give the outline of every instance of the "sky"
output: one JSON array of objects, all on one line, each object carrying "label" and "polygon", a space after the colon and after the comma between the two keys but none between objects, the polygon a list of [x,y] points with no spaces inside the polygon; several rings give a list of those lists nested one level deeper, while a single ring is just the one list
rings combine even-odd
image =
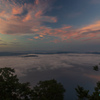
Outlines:
[{"label": "sky", "polygon": [[100,52],[100,10],[100,0],[0,0],[0,51],[33,51],[35,50],[56,51],[96,51]]}]

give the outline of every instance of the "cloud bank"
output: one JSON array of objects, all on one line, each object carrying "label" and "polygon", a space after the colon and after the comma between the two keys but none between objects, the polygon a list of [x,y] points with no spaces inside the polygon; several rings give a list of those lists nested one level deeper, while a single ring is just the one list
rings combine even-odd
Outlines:
[{"label": "cloud bank", "polygon": [[89,73],[88,71],[90,70],[90,71],[92,70],[92,66],[97,65],[100,61],[99,62],[100,55],[90,54],[60,54],[46,55],[42,55],[38,54],[37,56],[39,57],[24,57],[19,56],[15,57],[17,56],[5,57],[0,57],[0,67],[10,67],[15,69],[17,74],[17,75],[22,76],[27,74],[27,72],[32,71],[40,71],[49,70],[53,70],[61,68],[65,68],[72,70],[70,69],[76,68],[78,70],[82,71],[82,73],[88,72]]}]

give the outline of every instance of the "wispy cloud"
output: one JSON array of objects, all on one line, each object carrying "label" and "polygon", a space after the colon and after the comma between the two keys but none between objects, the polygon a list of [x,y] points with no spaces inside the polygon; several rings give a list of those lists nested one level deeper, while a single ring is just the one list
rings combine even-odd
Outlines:
[{"label": "wispy cloud", "polygon": [[[0,3],[0,33],[5,34],[14,34],[18,35],[31,34],[35,34],[39,35],[39,37],[35,37],[33,38],[37,39],[41,37],[45,37],[45,35],[58,37],[62,40],[65,41],[71,39],[76,39],[87,38],[87,40],[95,39],[97,37],[100,37],[100,21],[95,22],[94,24],[88,25],[79,29],[74,29],[74,27],[65,25],[62,25],[62,27],[56,28],[50,27],[46,27],[48,26],[44,25],[44,22],[52,23],[56,23],[57,21],[57,17],[53,16],[46,16],[45,14],[51,7],[52,0],[35,0],[34,2],[28,3],[27,3],[23,0],[18,0],[21,2],[19,2],[15,0],[1,0]],[[94,36],[95,38],[93,38]]]},{"label": "wispy cloud", "polygon": [[78,30],[77,31],[78,35],[74,38],[78,39],[83,38],[94,39],[92,38],[97,39],[99,36],[100,38],[100,21],[98,21],[94,23],[81,28]]},{"label": "wispy cloud", "polygon": [[56,17],[50,16],[45,16],[44,13],[47,12],[50,7],[49,4],[51,3],[47,0],[35,0],[35,2],[31,4],[29,3],[22,3],[24,1],[21,1],[21,3],[17,3],[15,1],[17,0],[1,0],[0,3],[0,27],[1,25],[0,29],[0,33],[5,34],[31,34],[35,33],[34,29],[38,29],[38,27],[40,27],[43,22],[48,22],[53,23],[57,22],[57,21]]}]

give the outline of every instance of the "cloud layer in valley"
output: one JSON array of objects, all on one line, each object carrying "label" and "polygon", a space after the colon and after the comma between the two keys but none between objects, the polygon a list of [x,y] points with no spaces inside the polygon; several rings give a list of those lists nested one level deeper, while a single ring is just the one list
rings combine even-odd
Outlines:
[{"label": "cloud layer in valley", "polygon": [[[18,76],[28,75],[26,74],[29,72],[34,71],[38,71],[53,70],[61,68],[68,68],[65,70],[69,69],[73,71],[73,70],[77,69],[77,71],[81,71],[84,75],[88,77],[92,77],[92,73],[91,72],[93,67],[92,66],[99,64],[100,60],[99,62],[100,55],[90,54],[61,54],[45,55],[39,55],[38,53],[37,57],[28,57],[20,56],[0,57],[0,62],[1,66],[0,67],[10,67],[15,69],[17,74],[18,74]],[[90,75],[87,74],[91,73],[90,74]],[[94,76],[93,78],[95,78]]]}]

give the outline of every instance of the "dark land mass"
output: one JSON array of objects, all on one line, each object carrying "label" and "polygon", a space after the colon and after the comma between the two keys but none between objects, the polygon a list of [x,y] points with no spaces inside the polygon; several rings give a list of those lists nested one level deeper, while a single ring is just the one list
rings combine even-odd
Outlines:
[{"label": "dark land mass", "polygon": [[67,54],[71,53],[75,54],[73,53],[82,54],[100,54],[100,52],[76,52],[66,51],[52,52],[48,51],[50,52],[44,52],[38,51],[40,52],[36,52],[32,51],[34,52],[29,51],[27,52],[0,52],[0,56],[22,56],[23,54],[23,57],[39,57],[36,55],[28,55],[31,54]]}]

